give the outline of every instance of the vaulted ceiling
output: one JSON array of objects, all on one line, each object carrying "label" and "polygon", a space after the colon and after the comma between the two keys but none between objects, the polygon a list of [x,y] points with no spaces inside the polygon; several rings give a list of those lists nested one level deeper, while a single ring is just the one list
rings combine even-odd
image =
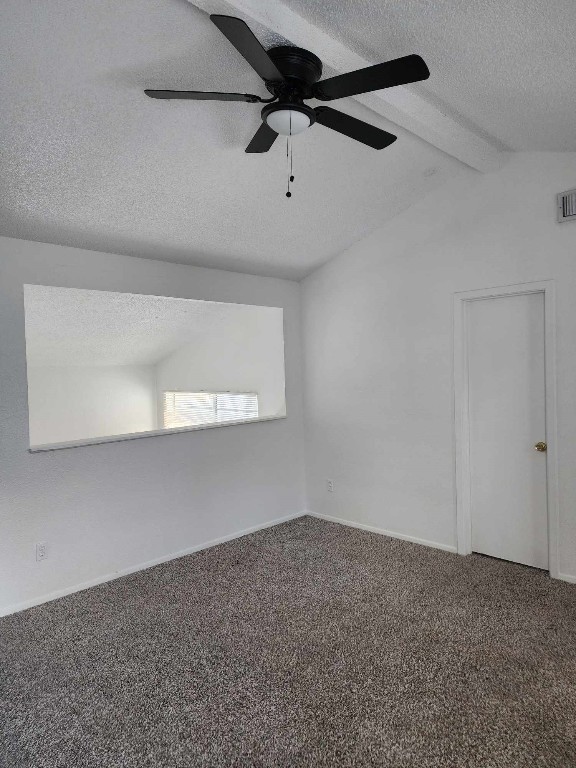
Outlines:
[{"label": "vaulted ceiling", "polygon": [[102,291],[34,285],[25,285],[24,290],[26,314],[26,346],[28,366],[110,366],[155,364],[183,346],[206,338],[235,338],[238,327],[257,335],[260,328],[282,327],[282,310],[277,308]]},{"label": "vaulted ceiling", "polygon": [[[298,279],[455,175],[482,172],[498,165],[506,149],[575,149],[570,110],[573,86],[565,65],[569,55],[574,62],[575,9],[570,0],[555,0],[561,22],[543,0],[423,3],[418,0],[342,0],[337,3],[308,3],[303,0],[123,0],[50,0],[4,0],[0,33],[1,166],[0,234],[97,250]],[[318,125],[293,140],[295,180],[292,199],[286,199],[286,145],[279,140],[267,155],[246,155],[243,150],[260,123],[258,104],[152,101],[143,96],[144,87],[254,92],[266,96],[265,88],[245,61],[211,23],[207,12],[231,13],[245,19],[267,47],[286,40],[314,51],[324,60],[326,75],[410,53],[421,53],[433,72],[426,83],[338,102],[338,108],[399,135],[397,143],[378,153]]]},{"label": "vaulted ceiling", "polygon": [[292,9],[369,60],[399,56],[415,49],[425,58],[433,75],[427,82],[413,85],[412,89],[488,139],[513,150],[576,151],[576,133],[574,107],[576,100],[576,2],[569,0],[410,0],[339,0],[335,3],[312,3],[307,0],[285,0]]}]

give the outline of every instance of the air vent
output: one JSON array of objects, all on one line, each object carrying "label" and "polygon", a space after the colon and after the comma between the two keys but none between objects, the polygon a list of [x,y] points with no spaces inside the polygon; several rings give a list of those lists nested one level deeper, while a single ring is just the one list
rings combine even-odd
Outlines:
[{"label": "air vent", "polygon": [[576,221],[576,189],[574,189],[569,191],[561,193],[557,195],[558,217],[558,222]]}]

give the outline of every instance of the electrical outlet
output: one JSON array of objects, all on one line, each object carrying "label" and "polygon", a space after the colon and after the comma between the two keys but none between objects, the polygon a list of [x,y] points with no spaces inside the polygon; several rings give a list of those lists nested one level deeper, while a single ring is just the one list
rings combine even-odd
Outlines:
[{"label": "electrical outlet", "polygon": [[47,545],[44,543],[36,543],[36,560],[39,561],[45,560],[48,554]]},{"label": "electrical outlet", "polygon": [[334,480],[332,479],[328,479],[327,482],[327,491],[331,493],[334,492]]}]

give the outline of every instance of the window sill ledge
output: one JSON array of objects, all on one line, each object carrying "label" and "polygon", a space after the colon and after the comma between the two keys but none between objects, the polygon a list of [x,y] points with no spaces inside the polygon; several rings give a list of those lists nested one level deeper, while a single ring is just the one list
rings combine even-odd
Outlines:
[{"label": "window sill ledge", "polygon": [[89,438],[79,440],[37,445],[30,445],[29,453],[37,453],[79,447],[126,441],[151,437],[166,436],[183,433],[201,431],[224,427],[253,424],[277,420],[286,419],[287,414],[267,417],[261,417],[245,420],[235,420],[224,422],[187,427],[182,427],[170,429],[154,430],[137,433]]}]

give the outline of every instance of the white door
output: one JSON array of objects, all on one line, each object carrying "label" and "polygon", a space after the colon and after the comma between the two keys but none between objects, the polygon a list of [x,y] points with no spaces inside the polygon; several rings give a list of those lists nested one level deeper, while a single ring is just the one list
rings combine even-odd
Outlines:
[{"label": "white door", "polygon": [[467,301],[470,451],[472,551],[548,570],[548,542],[546,454],[535,449],[537,443],[546,441],[545,420],[544,293],[533,293]]}]

